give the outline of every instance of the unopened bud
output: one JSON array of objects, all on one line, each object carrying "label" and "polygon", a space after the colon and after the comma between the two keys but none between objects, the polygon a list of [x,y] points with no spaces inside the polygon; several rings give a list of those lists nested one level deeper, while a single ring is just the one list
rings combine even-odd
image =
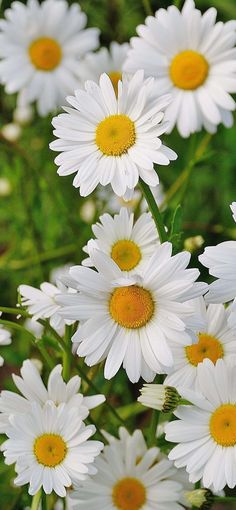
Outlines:
[{"label": "unopened bud", "polygon": [[145,384],[141,390],[141,395],[137,400],[143,405],[166,413],[173,412],[177,408],[181,401],[181,397],[175,387],[167,386],[160,384]]},{"label": "unopened bud", "polygon": [[12,142],[13,142],[17,141],[20,137],[21,133],[21,127],[17,124],[13,123],[9,123],[9,124],[4,125],[1,130],[1,132],[3,136],[7,141]]},{"label": "unopened bud", "polygon": [[185,496],[188,502],[192,506],[193,506],[198,509],[205,510],[209,510],[212,506],[214,502],[214,496],[211,490],[202,488],[204,489],[197,489],[190,492],[185,493]]},{"label": "unopened bud", "polygon": [[201,248],[204,243],[204,240],[202,236],[200,235],[192,237],[185,239],[184,244],[184,248],[191,253]]}]

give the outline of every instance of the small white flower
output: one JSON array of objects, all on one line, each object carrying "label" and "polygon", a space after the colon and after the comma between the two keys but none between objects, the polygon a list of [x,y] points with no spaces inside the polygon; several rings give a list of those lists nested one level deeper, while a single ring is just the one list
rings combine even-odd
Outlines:
[{"label": "small white flower", "polygon": [[[10,345],[12,341],[11,337],[11,333],[5,329],[3,325],[0,324],[0,347]],[[4,361],[3,357],[1,355],[0,357],[0,367],[3,365]],[[0,314],[0,318],[2,314],[2,312],[1,311]]]},{"label": "small white flower", "polygon": [[137,184],[140,176],[149,186],[156,186],[159,181],[157,174],[154,168],[154,163],[161,165],[168,165],[170,161],[176,159],[176,153],[163,145],[159,137],[167,130],[166,122],[162,122],[164,116],[163,112],[170,100],[170,96],[158,97],[154,79],[144,80],[143,71],[138,71],[129,81],[123,76],[118,86],[118,97],[116,97],[111,80],[106,74],[102,74],[99,81],[99,85],[92,81],[86,81],[85,90],[77,89],[74,96],[66,98],[72,108],[63,108],[66,112],[55,117],[52,122],[55,129],[54,134],[58,139],[51,143],[51,149],[60,152],[55,161],[59,167],[58,174],[64,176],[76,173],[72,184],[79,189],[82,196],[87,196],[96,188],[99,183],[105,186],[110,183],[114,192],[119,196],[123,196],[127,190],[133,190]]},{"label": "small white flower", "polygon": [[[138,220],[134,223],[134,215],[129,213],[126,208],[121,208],[120,212],[113,217],[106,213],[101,216],[99,222],[92,226],[92,230],[96,240],[90,240],[87,245],[83,248],[86,253],[90,254],[91,250],[96,249],[100,250],[112,258],[122,271],[131,272],[142,272],[142,267],[151,256],[158,245],[159,241],[154,221],[149,213],[145,213],[140,216]],[[86,266],[94,266],[90,257],[83,260],[82,264]]]},{"label": "small white flower", "polygon": [[201,294],[206,290],[207,286],[202,283],[194,283],[200,272],[196,269],[186,269],[191,255],[185,252],[172,256],[172,244],[167,242],[157,247],[143,268],[142,275],[128,275],[121,271],[112,259],[100,251],[94,249],[90,255],[94,265],[99,271],[81,266],[72,267],[69,272],[70,276],[69,284],[79,291],[77,294],[69,294],[56,297],[59,304],[64,306],[60,313],[65,318],[81,321],[77,331],[71,339],[80,344],[77,351],[79,356],[85,356],[86,363],[90,366],[95,365],[106,358],[105,369],[105,377],[109,379],[115,375],[122,364],[125,369],[130,380],[135,383],[142,376],[144,380],[149,381],[153,380],[155,373],[166,373],[168,367],[173,366],[173,358],[170,346],[171,341],[185,345],[189,343],[189,337],[185,330],[185,320],[193,314],[193,307],[187,303],[188,300]]},{"label": "small white flower", "polygon": [[154,76],[157,80],[157,88],[160,94],[171,93],[173,99],[166,112],[166,117],[169,122],[168,132],[171,132],[175,124],[184,138],[204,127],[209,132],[214,133],[221,122],[227,127],[231,127],[233,123],[233,117],[232,112],[235,108],[235,103],[230,94],[236,91],[235,29],[236,25],[234,20],[224,23],[216,21],[217,12],[215,8],[210,8],[203,14],[196,8],[193,0],[186,0],[181,13],[174,4],[166,9],[159,9],[154,16],[148,16],[144,25],[139,25],[137,29],[138,37],[131,39],[131,49],[128,54],[128,58],[124,66],[124,70],[132,73],[139,69],[144,69],[146,76]]},{"label": "small white flower", "polygon": [[225,359],[225,361],[236,360],[236,332],[228,325],[228,318],[229,314],[223,304],[211,304],[206,308],[203,298],[196,302],[196,310],[200,306],[203,322],[205,322],[205,327],[200,331],[196,331],[197,337],[197,342],[194,337],[192,341],[189,345],[182,346],[176,344],[172,346],[174,361],[174,366],[169,370],[169,374],[165,380],[165,384],[179,388],[185,386],[196,390],[198,366],[205,359],[210,359],[214,364],[219,359]]},{"label": "small white flower", "polygon": [[177,407],[180,403],[181,397],[178,392],[174,387],[168,386],[165,384],[145,384],[141,389],[141,396],[137,400],[143,405],[162,412],[165,413],[173,412]]},{"label": "small white flower", "polygon": [[63,318],[59,315],[60,305],[55,301],[55,297],[59,294],[64,293],[73,292],[73,290],[66,287],[58,279],[55,286],[54,284],[47,282],[43,282],[40,286],[40,290],[31,286],[23,284],[19,286],[18,291],[20,293],[22,306],[26,306],[29,313],[36,322],[39,319],[49,319],[50,324],[60,335],[64,335],[65,326],[66,324],[70,325],[74,322],[61,319]]},{"label": "small white flower", "polygon": [[181,482],[175,480],[176,470],[171,462],[160,454],[160,450],[155,447],[148,449],[141,431],[137,430],[131,435],[122,427],[119,431],[119,440],[107,434],[103,433],[110,444],[104,447],[104,452],[94,461],[98,471],[96,475],[79,486],[77,490],[72,493],[72,509],[88,510],[92,509],[103,510],[154,510],[162,510],[166,508],[170,510],[182,510],[182,504],[183,486]]},{"label": "small white flower", "polygon": [[1,177],[0,180],[0,197],[4,197],[10,195],[12,190],[12,187],[10,182],[8,178],[4,177]]},{"label": "small white flower", "polygon": [[169,453],[169,458],[174,461],[177,468],[185,467],[192,483],[202,480],[203,486],[207,488],[213,487],[215,491],[220,491],[227,485],[232,489],[236,484],[236,470],[235,466],[236,446],[236,374],[235,365],[226,364],[221,358],[215,365],[209,360],[205,359],[203,363],[199,366],[198,375],[199,392],[195,394],[192,390],[181,388],[181,394],[194,405],[180,406],[174,413],[179,419],[170,423],[166,426],[166,440],[179,444]]},{"label": "small white flower", "polygon": [[10,94],[19,92],[18,107],[24,107],[36,100],[39,113],[42,117],[60,106],[66,95],[74,90],[78,84],[76,72],[84,55],[98,46],[98,40],[99,30],[95,28],[85,29],[87,18],[77,3],[70,6],[63,0],[45,0],[41,4],[36,0],[28,0],[26,5],[19,2],[11,2],[11,8],[5,11],[5,20],[0,21],[0,56],[2,60],[0,64],[0,73],[1,81],[5,84],[6,92]]},{"label": "small white flower", "polygon": [[78,74],[79,79],[82,83],[88,80],[92,80],[99,83],[99,79],[102,73],[106,73],[111,80],[115,91],[117,96],[118,90],[118,82],[122,79],[123,65],[126,58],[129,47],[129,43],[119,44],[115,41],[111,42],[109,50],[104,47],[100,48],[96,53],[88,53],[85,57],[80,63]]},{"label": "small white flower", "polygon": [[76,407],[78,415],[84,420],[89,414],[89,410],[101,404],[106,398],[102,395],[97,395],[85,397],[79,392],[81,384],[81,379],[77,376],[72,377],[66,384],[62,377],[62,366],[58,365],[52,370],[49,376],[47,388],[45,387],[38,370],[33,362],[29,360],[25,360],[21,369],[21,377],[17,375],[13,374],[13,380],[17,388],[21,394],[3,390],[0,396],[0,433],[5,433],[9,422],[9,416],[12,414],[16,415],[30,412],[32,402],[38,402],[41,406],[50,400],[56,405],[63,403],[67,403],[67,408]]},{"label": "small white flower", "polygon": [[14,123],[10,123],[5,125],[1,128],[1,133],[6,140],[10,142],[15,142],[20,138],[22,130],[20,126],[18,124]]},{"label": "small white flower", "polygon": [[49,401],[42,407],[34,401],[31,406],[31,412],[21,415],[10,415],[10,423],[7,433],[9,439],[4,442],[1,447],[5,457],[6,464],[16,463],[15,467],[17,474],[15,481],[15,486],[21,486],[29,483],[29,494],[34,496],[42,486],[45,493],[49,494],[53,491],[62,498],[66,496],[66,489],[74,483],[85,480],[88,475],[98,472],[93,465],[95,459],[99,454],[103,446],[102,442],[88,440],[95,432],[95,427],[91,425],[86,427],[77,413],[77,409],[61,403],[57,408],[53,402]]}]

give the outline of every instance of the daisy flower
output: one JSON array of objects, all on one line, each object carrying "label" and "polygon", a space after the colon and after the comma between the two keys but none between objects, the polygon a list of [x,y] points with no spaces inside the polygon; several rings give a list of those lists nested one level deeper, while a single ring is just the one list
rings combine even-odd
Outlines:
[{"label": "daisy flower", "polygon": [[[236,241],[226,241],[214,246],[206,247],[203,254],[199,256],[200,262],[209,269],[209,274],[219,279],[210,284],[208,293],[206,295],[206,300],[211,303],[217,303],[228,302],[236,297]],[[231,308],[231,312],[229,319],[231,326],[236,326],[236,322],[235,305]],[[234,201],[230,206],[232,211],[234,219],[236,223],[236,204]]]},{"label": "daisy flower", "polygon": [[116,41],[111,42],[109,50],[104,47],[100,48],[96,53],[89,52],[80,63],[78,75],[79,78],[82,83],[89,79],[98,82],[101,74],[105,73],[108,75],[112,82],[116,95],[118,94],[118,82],[122,79],[123,65],[126,58],[129,47],[129,43],[118,44]]},{"label": "daisy flower", "polygon": [[42,486],[45,493],[50,494],[53,490],[58,496],[66,497],[66,488],[70,487],[74,482],[83,481],[91,474],[95,474],[97,470],[93,465],[95,459],[99,454],[104,444],[100,442],[88,440],[95,432],[95,426],[85,426],[78,414],[76,408],[61,404],[57,407],[53,402],[47,401],[42,408],[37,402],[32,403],[30,412],[23,415],[11,415],[9,419],[10,425],[7,431],[8,438],[1,447],[5,457],[5,463],[9,465],[16,463],[17,476],[14,481],[16,486],[21,486],[29,483],[29,495],[35,495]]},{"label": "daisy flower", "polygon": [[169,458],[175,461],[176,468],[181,468],[185,466],[192,484],[202,479],[203,486],[207,488],[213,486],[215,491],[222,490],[226,484],[232,489],[236,484],[235,458],[236,454],[236,375],[235,366],[227,364],[221,358],[215,365],[209,360],[205,360],[199,367],[198,374],[199,394],[187,389],[182,389],[182,395],[194,405],[180,406],[174,413],[179,420],[173,421],[166,426],[166,440],[178,443],[169,454]]},{"label": "daisy flower", "polygon": [[31,286],[22,284],[17,288],[21,296],[21,305],[27,307],[29,313],[36,322],[39,319],[49,319],[50,324],[60,335],[64,334],[66,324],[69,325],[73,323],[73,321],[66,321],[62,319],[61,315],[58,313],[61,307],[56,303],[55,298],[58,294],[70,292],[73,292],[73,290],[64,286],[62,282],[58,279],[55,285],[48,282],[43,282],[40,286],[40,290]]},{"label": "daisy flower", "polygon": [[87,18],[78,5],[74,4],[70,6],[63,0],[44,0],[41,5],[37,0],[28,0],[26,5],[19,2],[13,2],[10,9],[5,10],[5,20],[0,21],[0,72],[1,81],[5,84],[7,93],[19,93],[18,106],[22,107],[36,101],[39,114],[44,116],[60,106],[66,95],[74,90],[78,85],[76,74],[80,64],[80,59],[89,51],[96,49],[98,45],[99,30],[95,28],[85,29]]},{"label": "daisy flower", "polygon": [[79,416],[84,420],[89,414],[90,409],[96,407],[105,401],[104,395],[97,395],[84,397],[82,393],[79,392],[81,384],[81,379],[77,376],[72,377],[68,383],[64,382],[62,375],[62,365],[56,365],[49,375],[47,387],[45,387],[38,370],[33,362],[29,360],[25,360],[20,371],[21,376],[13,374],[12,377],[16,387],[20,394],[10,391],[2,391],[0,395],[0,433],[5,433],[9,420],[10,415],[22,414],[30,412],[32,402],[37,402],[42,406],[49,400],[58,405],[62,403],[66,403],[68,408],[72,407],[76,407]]},{"label": "daisy flower", "polygon": [[[99,222],[92,226],[92,230],[96,240],[90,240],[87,245],[83,248],[86,253],[90,254],[91,249],[98,249],[112,258],[122,271],[132,272],[136,271],[141,272],[143,266],[153,253],[159,242],[155,225],[150,213],[145,213],[140,216],[138,220],[134,223],[134,217],[133,213],[129,213],[126,208],[122,208],[119,213],[113,217],[106,213],[101,216]],[[92,266],[93,263],[90,257],[86,259],[81,263],[86,266]]]},{"label": "daisy flower", "polygon": [[[3,326],[4,325],[0,325],[0,347],[3,346],[10,345],[12,341],[10,332],[6,330]],[[0,357],[0,367],[3,365],[4,361],[3,357],[1,355]],[[0,312],[0,317],[1,319],[2,312]]]},{"label": "daisy flower", "polygon": [[180,500],[183,492],[182,484],[172,479],[176,470],[168,459],[160,457],[160,450],[155,447],[148,449],[141,431],[137,430],[131,435],[122,427],[119,431],[119,440],[106,434],[109,444],[105,447],[103,452],[96,460],[97,474],[85,482],[72,494],[72,508],[83,510],[91,509],[104,510],[148,510],[168,508],[168,510],[181,510]]},{"label": "daisy flower", "polygon": [[80,188],[80,194],[87,197],[99,183],[104,186],[110,183],[114,192],[119,196],[123,196],[127,190],[133,190],[137,184],[140,176],[150,187],[158,184],[159,180],[153,164],[166,165],[177,157],[173,151],[163,145],[159,137],[167,128],[166,122],[162,122],[164,115],[163,111],[170,102],[170,96],[157,97],[156,86],[153,79],[144,80],[143,71],[137,71],[129,81],[123,76],[118,85],[118,97],[116,97],[112,82],[107,74],[102,74],[99,81],[99,85],[92,81],[87,81],[84,86],[85,90],[79,89],[75,91],[75,95],[67,98],[68,102],[73,108],[64,108],[66,112],[55,117],[52,122],[55,129],[54,134],[58,139],[51,143],[50,148],[61,153],[54,161],[59,166],[58,174],[64,176],[76,173],[73,182],[73,186]]},{"label": "daisy flower", "polygon": [[170,346],[170,340],[185,345],[189,343],[189,336],[185,331],[186,327],[184,320],[193,314],[193,307],[186,303],[191,298],[201,294],[206,290],[206,285],[201,283],[194,283],[200,272],[196,269],[186,269],[191,255],[185,252],[172,256],[172,244],[167,242],[157,247],[143,268],[142,275],[133,274],[129,276],[120,270],[116,263],[103,252],[96,250],[92,250],[90,256],[94,266],[98,271],[81,266],[73,266],[69,272],[71,286],[74,278],[74,286],[79,292],[75,294],[69,294],[56,297],[59,304],[64,306],[60,313],[64,318],[81,321],[77,331],[71,339],[80,344],[77,351],[78,356],[85,356],[86,363],[90,366],[95,365],[106,358],[105,369],[105,377],[109,379],[115,375],[122,364],[125,369],[130,380],[135,383],[142,376],[144,380],[149,381],[154,378],[155,373],[166,373],[168,367],[173,366],[173,357]]},{"label": "daisy flower", "polygon": [[231,127],[233,123],[232,112],[235,108],[235,103],[230,94],[236,92],[236,76],[235,21],[230,21],[226,23],[216,22],[217,12],[215,8],[208,9],[203,15],[195,7],[194,0],[186,0],[181,13],[174,4],[166,10],[160,8],[154,16],[148,16],[145,24],[137,27],[138,37],[131,39],[131,49],[124,67],[125,71],[134,73],[137,69],[144,69],[146,76],[153,76],[157,79],[156,84],[159,94],[171,93],[173,99],[166,111],[166,118],[169,122],[168,132],[171,132],[176,123],[181,136],[186,137],[204,127],[207,131],[214,133],[221,122],[227,127]]},{"label": "daisy flower", "polygon": [[223,304],[210,304],[207,308],[202,298],[201,304],[202,314],[206,325],[204,329],[197,333],[197,342],[194,340],[188,345],[183,346],[176,344],[172,346],[172,350],[174,358],[174,366],[170,370],[165,382],[166,385],[178,387],[185,386],[195,389],[197,382],[197,373],[199,365],[205,359],[209,359],[215,364],[218,359],[225,359],[226,362],[232,359],[236,360],[236,332],[228,326],[228,313]]}]

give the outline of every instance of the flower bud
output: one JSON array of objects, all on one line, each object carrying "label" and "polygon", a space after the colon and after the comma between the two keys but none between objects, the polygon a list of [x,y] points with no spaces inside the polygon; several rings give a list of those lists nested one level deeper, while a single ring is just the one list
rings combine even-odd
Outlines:
[{"label": "flower bud", "polygon": [[17,124],[13,123],[9,123],[9,124],[4,125],[1,130],[2,135],[6,140],[10,142],[14,142],[18,140],[20,138],[21,134],[21,127]]},{"label": "flower bud", "polygon": [[184,248],[191,253],[192,253],[201,248],[204,243],[204,240],[202,236],[200,235],[192,237],[185,239],[184,244]]},{"label": "flower bud", "polygon": [[197,489],[190,492],[185,493],[185,496],[188,502],[191,506],[193,506],[198,509],[205,510],[209,510],[212,506],[214,502],[214,496],[212,492],[208,489]]},{"label": "flower bud", "polygon": [[181,401],[181,397],[175,387],[167,386],[160,384],[145,384],[141,390],[141,395],[137,400],[143,405],[166,413],[173,412],[177,408]]}]

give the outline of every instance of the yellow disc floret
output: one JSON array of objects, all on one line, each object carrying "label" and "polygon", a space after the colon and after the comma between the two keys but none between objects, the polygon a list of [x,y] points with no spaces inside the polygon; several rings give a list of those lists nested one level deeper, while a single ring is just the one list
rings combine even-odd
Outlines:
[{"label": "yellow disc floret", "polygon": [[206,333],[199,333],[198,337],[199,339],[198,343],[190,345],[185,347],[186,357],[187,355],[188,360],[192,365],[196,366],[200,363],[207,358],[211,360],[215,364],[217,360],[223,357],[224,353],[222,345],[220,341],[216,338]]},{"label": "yellow disc floret", "polygon": [[212,437],[218,445],[225,447],[231,447],[236,445],[236,405],[230,404],[224,404],[217,408],[210,418],[210,432]]},{"label": "yellow disc floret", "polygon": [[135,126],[132,120],[126,115],[121,114],[119,115],[112,115],[107,117],[98,124],[96,131],[96,143],[98,147],[104,155],[109,156],[120,156],[123,154],[127,153],[128,149],[134,145],[136,137],[135,130]]},{"label": "yellow disc floret", "polygon": [[122,80],[122,74],[120,72],[116,71],[111,71],[108,75],[112,83],[116,96],[118,96],[118,82]]},{"label": "yellow disc floret", "polygon": [[209,66],[204,56],[199,53],[195,51],[190,50],[186,50],[176,55],[173,59],[170,66],[169,71],[170,77],[175,86],[181,89],[188,90],[194,90],[201,86],[205,81],[208,75]]},{"label": "yellow disc floret", "polygon": [[38,69],[44,71],[50,71],[56,68],[60,64],[62,56],[61,48],[57,41],[51,38],[46,37],[42,37],[32,42],[29,48],[29,54],[32,64]]},{"label": "yellow disc floret", "polygon": [[132,286],[116,288],[111,296],[109,304],[109,311],[114,321],[124,328],[133,329],[141,328],[147,324],[153,316],[154,310],[154,302],[150,292],[143,288],[133,284]]},{"label": "yellow disc floret", "polygon": [[34,443],[34,453],[39,464],[49,467],[54,467],[60,464],[64,459],[66,455],[67,449],[66,444],[64,440],[60,435],[54,434],[44,434],[38,437],[37,437]]},{"label": "yellow disc floret", "polygon": [[116,263],[120,268],[121,270],[125,271],[129,271],[133,269],[137,266],[141,259],[141,253],[139,248],[137,244],[130,240],[118,240],[113,246],[111,252],[111,257]]},{"label": "yellow disc floret", "polygon": [[113,488],[112,497],[113,503],[115,507],[120,510],[140,510],[146,502],[146,491],[144,485],[138,480],[134,478],[127,478],[129,477],[119,480]]}]

